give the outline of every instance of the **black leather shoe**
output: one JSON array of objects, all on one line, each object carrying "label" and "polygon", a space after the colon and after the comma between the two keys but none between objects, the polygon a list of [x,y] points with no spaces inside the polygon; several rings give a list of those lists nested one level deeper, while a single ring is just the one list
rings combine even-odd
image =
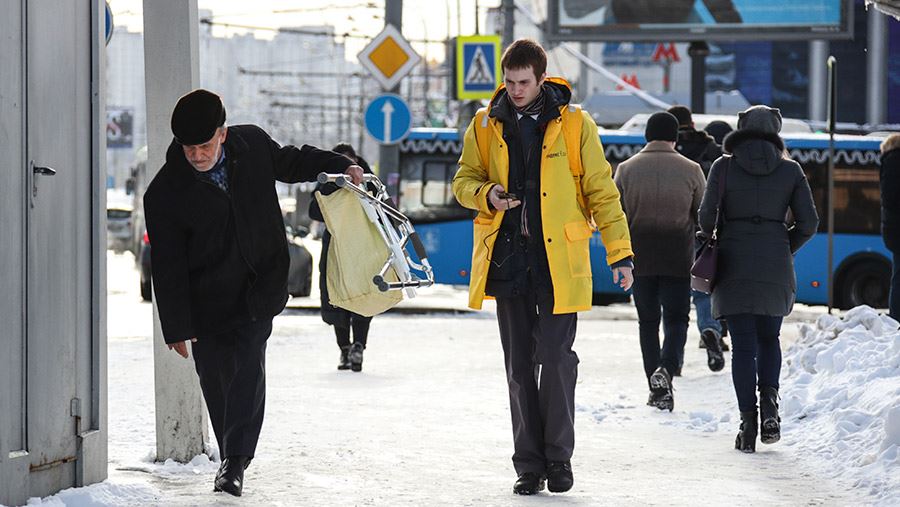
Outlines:
[{"label": "black leather shoe", "polygon": [[532,495],[542,491],[545,487],[545,476],[542,475],[535,472],[525,472],[520,474],[513,488],[513,492],[518,495]]},{"label": "black leather shoe", "polygon": [[251,458],[247,456],[232,456],[225,459],[220,468],[220,472],[215,480],[215,491],[221,491],[236,496],[242,496],[242,491],[244,471],[249,464]]},{"label": "black leather shoe", "polygon": [[547,486],[550,492],[557,493],[566,492],[572,488],[574,481],[570,461],[563,462],[549,462],[547,465]]}]

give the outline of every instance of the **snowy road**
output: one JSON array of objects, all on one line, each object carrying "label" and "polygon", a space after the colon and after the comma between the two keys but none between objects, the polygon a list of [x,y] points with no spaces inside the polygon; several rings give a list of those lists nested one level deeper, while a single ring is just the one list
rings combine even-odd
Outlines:
[{"label": "snowy road", "polygon": [[[694,327],[690,330],[683,378],[676,379],[675,413],[662,413],[644,405],[647,396],[633,311],[628,305],[592,312],[580,320],[575,348],[580,358],[576,421],[575,486],[569,494],[519,498],[510,493],[515,476],[511,466],[512,440],[501,349],[494,313],[388,314],[374,319],[362,374],[335,370],[338,352],[331,331],[312,310],[289,310],[277,318],[268,348],[268,408],[257,456],[247,473],[243,499],[211,493],[215,464],[198,459],[193,466],[151,464],[155,447],[150,304],[140,303],[131,256],[109,256],[109,372],[110,478],[105,484],[65,492],[44,504],[95,505],[474,505],[859,505],[874,499],[845,479],[823,479],[828,463],[790,446],[790,422],[786,422],[784,443],[759,447],[756,455],[744,455],[732,449],[739,418],[728,371],[709,373]],[[797,324],[789,324],[784,333],[796,338]]]}]

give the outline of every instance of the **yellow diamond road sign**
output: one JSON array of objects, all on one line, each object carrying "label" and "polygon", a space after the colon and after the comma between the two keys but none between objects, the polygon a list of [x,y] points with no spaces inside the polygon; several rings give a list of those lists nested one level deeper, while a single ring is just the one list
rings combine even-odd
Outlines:
[{"label": "yellow diamond road sign", "polygon": [[361,64],[372,74],[385,90],[389,90],[395,87],[402,78],[406,76],[421,59],[402,35],[394,26],[389,24],[385,26],[384,30],[378,35],[359,53],[358,58]]}]

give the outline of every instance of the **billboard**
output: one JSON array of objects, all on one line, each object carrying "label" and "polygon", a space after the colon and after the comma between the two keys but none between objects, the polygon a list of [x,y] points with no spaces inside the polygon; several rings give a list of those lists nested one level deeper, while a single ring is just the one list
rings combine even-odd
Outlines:
[{"label": "billboard", "polygon": [[550,39],[557,41],[605,41],[776,40],[852,38],[852,0],[578,0],[548,0],[548,26]]},{"label": "billboard", "polygon": [[132,148],[133,140],[133,123],[134,113],[133,108],[125,107],[108,106],[106,111],[107,115],[107,126],[106,130],[107,144],[107,148]]}]

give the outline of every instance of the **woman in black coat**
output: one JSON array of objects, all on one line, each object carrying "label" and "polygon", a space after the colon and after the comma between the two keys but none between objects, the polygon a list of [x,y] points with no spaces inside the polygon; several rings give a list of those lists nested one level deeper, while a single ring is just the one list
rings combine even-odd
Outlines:
[{"label": "woman in black coat", "polygon": [[[342,308],[331,305],[327,287],[327,254],[332,236],[326,228],[322,236],[322,247],[319,266],[319,283],[321,299],[321,315],[324,322],[333,326],[338,345],[341,351],[338,369],[343,370],[351,369],[356,372],[362,371],[363,352],[366,347],[368,333],[372,317],[366,317]],[[356,154],[352,146],[344,142],[335,146],[332,151],[342,154],[363,168],[364,172],[371,174],[371,169],[365,160]],[[315,198],[310,203],[309,214],[310,218],[316,220],[325,222],[317,200]],[[334,183],[320,184],[315,189],[324,195],[328,195],[339,189]],[[351,328],[354,341],[351,343]]]},{"label": "woman in black coat", "polygon": [[[808,183],[800,165],[787,157],[783,141],[778,135],[782,123],[779,110],[763,106],[754,106],[739,114],[738,129],[725,138],[724,155],[713,164],[700,210],[700,224],[703,234],[710,235],[715,227],[720,178],[725,178],[725,189],[718,232],[719,250],[716,281],[712,294],[712,310],[715,318],[725,318],[732,336],[732,376],[742,421],[735,447],[745,452],[754,452],[759,425],[762,443],[774,443],[781,437],[777,403],[781,360],[779,337],[783,317],[790,313],[795,299],[796,285],[792,255],[815,234],[818,218]],[[760,424],[757,420],[757,386],[760,392],[759,409]],[[792,224],[785,223],[789,210],[793,219]]]},{"label": "woman in black coat", "polygon": [[900,320],[900,272],[897,255],[900,251],[900,134],[895,133],[890,135],[881,145],[880,187],[881,191],[881,227],[884,244],[893,254],[892,264],[893,268],[889,298],[889,312],[891,317]]}]

